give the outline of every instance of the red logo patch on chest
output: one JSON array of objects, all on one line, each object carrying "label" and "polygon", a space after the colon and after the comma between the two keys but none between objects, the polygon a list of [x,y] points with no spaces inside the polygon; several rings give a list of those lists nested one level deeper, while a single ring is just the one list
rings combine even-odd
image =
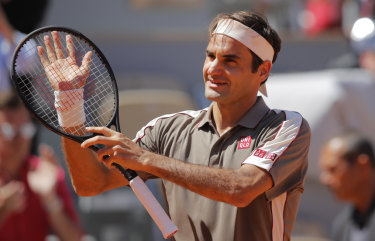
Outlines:
[{"label": "red logo patch on chest", "polygon": [[248,137],[241,137],[239,142],[238,145],[238,149],[245,149],[250,148],[251,141],[251,139],[252,141],[251,136],[246,136]]}]

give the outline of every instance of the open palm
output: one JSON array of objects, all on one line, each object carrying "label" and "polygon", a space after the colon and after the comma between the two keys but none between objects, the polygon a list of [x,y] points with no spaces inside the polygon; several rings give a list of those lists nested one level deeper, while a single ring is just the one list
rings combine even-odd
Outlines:
[{"label": "open palm", "polygon": [[[60,39],[58,33],[54,31],[52,34],[53,41],[54,43],[54,47],[52,46],[52,42],[49,36],[45,36],[44,40],[46,48],[45,50],[42,46],[38,46],[38,53],[40,57],[41,62],[45,70],[48,79],[50,83],[54,90],[68,90],[82,88],[85,84],[86,80],[89,75],[90,66],[91,62],[92,51],[87,52],[83,58],[81,66],[78,66],[76,62],[74,47],[73,41],[71,36],[69,35],[66,36],[66,45],[68,56],[65,57]],[[46,57],[45,52],[48,52]]]}]

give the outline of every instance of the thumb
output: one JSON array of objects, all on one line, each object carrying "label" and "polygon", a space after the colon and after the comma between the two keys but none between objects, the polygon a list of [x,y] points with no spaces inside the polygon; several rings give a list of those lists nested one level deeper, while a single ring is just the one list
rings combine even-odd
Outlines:
[{"label": "thumb", "polygon": [[83,58],[81,67],[80,68],[80,69],[82,73],[86,73],[86,72],[88,73],[91,62],[92,51],[88,51],[90,52],[87,52]]}]

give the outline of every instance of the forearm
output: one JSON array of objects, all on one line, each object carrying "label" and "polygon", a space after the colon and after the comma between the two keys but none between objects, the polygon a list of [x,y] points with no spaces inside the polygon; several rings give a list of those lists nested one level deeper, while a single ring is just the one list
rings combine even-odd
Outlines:
[{"label": "forearm", "polygon": [[62,138],[62,144],[69,173],[74,188],[77,194],[83,196],[89,196],[96,195],[107,190],[126,185],[128,184],[125,178],[116,169],[106,167],[103,163],[98,161],[94,152],[88,149],[81,148],[80,144],[71,140],[66,138]]},{"label": "forearm", "polygon": [[43,202],[45,206],[50,224],[55,234],[59,237],[61,241],[79,241],[82,235],[82,231],[79,225],[72,220],[66,213],[64,210],[63,205],[59,197],[54,195],[54,196],[46,198]]},{"label": "forearm", "polygon": [[264,171],[257,167],[251,165],[247,165],[238,169],[223,169],[191,164],[183,162],[163,156],[151,153],[147,153],[142,156],[143,162],[146,166],[145,171],[177,184],[194,192],[211,199],[228,203],[237,206],[246,206],[260,194],[269,189],[272,185],[272,179]]}]

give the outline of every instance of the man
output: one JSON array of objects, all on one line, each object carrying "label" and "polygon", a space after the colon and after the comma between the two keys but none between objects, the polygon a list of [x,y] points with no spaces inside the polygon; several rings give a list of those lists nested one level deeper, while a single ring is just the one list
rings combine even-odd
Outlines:
[{"label": "man", "polygon": [[364,17],[365,18],[360,18],[354,22],[353,26],[350,33],[350,43],[352,48],[358,59],[358,63],[359,67],[368,71],[375,75],[375,24],[374,20],[370,18]]},{"label": "man", "polygon": [[69,189],[65,183],[63,170],[59,166],[52,150],[46,146],[40,146],[41,159],[31,154],[33,138],[36,134],[36,128],[30,117],[29,113],[15,93],[9,91],[0,93],[0,240],[5,241],[34,241],[45,240],[51,232],[62,241],[69,241],[80,240],[82,232]]},{"label": "man", "polygon": [[354,131],[348,131],[331,138],[325,145],[322,151],[320,162],[322,170],[321,179],[322,183],[328,186],[338,200],[349,202],[352,205],[343,210],[335,219],[333,229],[333,241],[369,241],[375,239],[375,217],[374,213],[375,203],[375,159],[373,150],[370,141],[358,132]]},{"label": "man", "polygon": [[350,51],[334,59],[328,63],[328,68],[358,68],[367,71],[372,74],[375,74],[375,23],[373,18],[367,17],[363,17],[356,19],[350,28],[350,31],[348,35],[348,42],[350,46]]},{"label": "man", "polygon": [[[111,167],[111,163],[116,162],[124,167],[136,170],[143,179],[158,177],[163,180],[164,192],[169,213],[179,230],[174,236],[174,240],[257,240],[261,241],[274,240],[290,240],[292,230],[298,208],[307,166],[307,157],[310,138],[310,131],[307,123],[298,113],[268,109],[262,98],[257,96],[258,89],[266,93],[265,82],[280,49],[281,42],[278,35],[263,18],[254,13],[238,12],[231,14],[223,14],[214,19],[210,27],[210,39],[206,51],[206,58],[203,68],[206,97],[213,102],[208,108],[197,111],[189,111],[167,115],[155,119],[138,132],[135,143],[122,134],[103,127],[88,127],[86,131],[102,134],[84,142],[80,145],[70,140],[63,138],[64,149],[74,187],[78,195],[93,195],[128,184],[117,170]],[[68,35],[67,40],[69,55],[65,57],[57,34],[52,34],[54,45],[49,37],[45,37],[45,48],[39,45],[38,52],[47,75],[55,91],[55,104],[61,126],[67,129],[84,125],[83,99],[68,97],[82,95],[82,89],[88,76],[91,56],[90,51],[84,56],[80,67],[75,64],[73,42]],[[104,144],[106,147],[98,151],[96,156],[87,148],[94,144]],[[82,116],[71,121],[71,116],[78,113]],[[74,101],[68,105],[64,105],[64,98]]]},{"label": "man", "polygon": [[11,23],[7,19],[6,13],[3,9],[2,2],[1,0],[0,5],[0,91],[6,90],[10,88],[9,76],[10,68],[12,57],[14,50],[19,42],[21,42],[25,35],[12,27]]}]

